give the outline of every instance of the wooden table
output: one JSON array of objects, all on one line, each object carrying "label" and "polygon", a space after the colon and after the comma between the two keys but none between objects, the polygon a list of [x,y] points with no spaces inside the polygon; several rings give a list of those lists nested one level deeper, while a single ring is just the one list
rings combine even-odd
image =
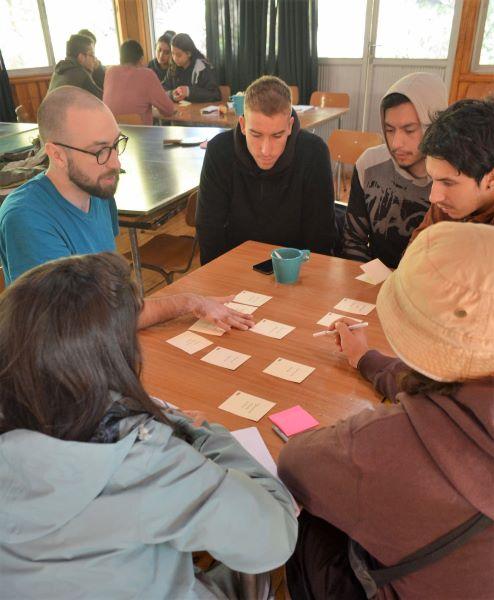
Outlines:
[{"label": "wooden table", "polygon": [[[168,117],[158,116],[162,123],[171,122],[188,126],[209,126],[229,128],[233,128],[237,125],[238,118],[234,111],[230,110],[225,114],[215,113],[204,115],[200,112],[202,108],[213,105],[218,106],[224,105],[224,103],[217,102],[215,103],[193,103],[187,106],[183,106],[177,105],[176,111],[172,116]],[[341,116],[348,112],[349,108],[325,108],[315,107],[307,111],[298,113],[298,115],[302,129],[312,129],[326,122],[336,119],[341,123]]]},{"label": "wooden table", "polygon": [[[300,404],[323,425],[330,425],[381,400],[370,385],[357,373],[335,349],[334,341],[328,337],[313,338],[312,333],[323,328],[316,322],[344,297],[348,297],[374,303],[379,288],[354,279],[362,272],[356,262],[315,254],[302,266],[300,281],[294,285],[277,284],[273,277],[254,272],[251,266],[269,257],[272,246],[254,242],[247,242],[164,289],[163,293],[191,292],[220,296],[237,293],[245,289],[274,297],[254,313],[255,321],[266,318],[294,326],[295,330],[279,341],[247,331],[233,330],[220,337],[206,336],[215,344],[191,356],[166,343],[168,339],[184,331],[196,320],[192,317],[186,317],[154,327],[140,334],[144,361],[144,384],[149,393],[186,409],[203,410],[209,420],[221,423],[231,430],[256,425],[275,458],[284,444],[273,432],[267,415],[256,423],[218,409],[219,405],[238,389],[277,403],[269,414]],[[285,381],[263,373],[263,369],[279,356],[317,368],[302,384]],[[253,356],[234,372],[202,362],[201,358],[217,345]],[[370,345],[392,355],[374,311],[362,319],[369,321],[367,331]]]}]

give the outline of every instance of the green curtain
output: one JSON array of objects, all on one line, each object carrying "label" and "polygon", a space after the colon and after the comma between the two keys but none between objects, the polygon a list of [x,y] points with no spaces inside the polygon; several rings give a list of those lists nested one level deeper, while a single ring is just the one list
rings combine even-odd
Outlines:
[{"label": "green curtain", "polygon": [[277,74],[290,85],[299,85],[300,102],[308,102],[311,93],[317,86],[317,0],[206,0],[207,57],[216,69],[219,84],[230,84],[233,93],[246,88],[251,81],[264,74]]}]

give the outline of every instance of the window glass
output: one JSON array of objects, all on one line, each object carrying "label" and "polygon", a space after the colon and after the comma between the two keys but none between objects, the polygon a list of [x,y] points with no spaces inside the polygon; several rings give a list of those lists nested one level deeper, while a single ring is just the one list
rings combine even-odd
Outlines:
[{"label": "window glass", "polygon": [[37,0],[0,0],[0,46],[5,64],[7,69],[16,69],[44,67],[49,65],[39,14]]},{"label": "window glass", "polygon": [[66,43],[70,36],[76,33],[81,29],[88,29],[96,36],[97,42],[95,48],[95,54],[104,65],[119,64],[119,51],[114,8],[112,0],[84,0],[84,2],[75,2],[63,0],[44,0],[55,59],[58,62],[66,56]]},{"label": "window glass", "polygon": [[376,58],[443,59],[447,59],[451,34],[455,0],[380,0],[379,7],[376,47]]},{"label": "window glass", "polygon": [[494,0],[489,0],[482,45],[480,56],[480,65],[494,65]]},{"label": "window glass", "polygon": [[[320,0],[318,4],[318,25],[317,44],[319,57],[340,58],[362,58],[363,50],[365,27],[366,9],[367,0],[347,0],[343,2],[339,0]],[[351,24],[351,35],[349,35],[348,24]]]},{"label": "window glass", "polygon": [[199,51],[206,55],[206,32],[205,9],[205,0],[152,0],[151,5],[153,14],[154,30],[154,40],[158,39],[165,31],[170,30],[180,33],[187,33],[191,37]]}]

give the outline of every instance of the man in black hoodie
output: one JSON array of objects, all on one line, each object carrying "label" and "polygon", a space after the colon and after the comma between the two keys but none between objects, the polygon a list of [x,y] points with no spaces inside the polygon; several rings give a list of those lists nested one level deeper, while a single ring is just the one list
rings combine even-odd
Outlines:
[{"label": "man in black hoodie", "polygon": [[334,214],[334,195],[330,159],[326,144],[317,136],[301,129],[297,115],[292,109],[290,91],[287,85],[277,77],[265,76],[253,82],[248,88],[245,97],[245,112],[235,129],[218,135],[209,142],[201,175],[196,223],[202,264],[206,263],[247,240],[252,240],[284,246],[296,247],[327,254],[331,254],[338,240]]},{"label": "man in black hoodie", "polygon": [[95,56],[94,43],[89,37],[78,34],[74,34],[69,38],[66,48],[66,58],[57,63],[50,82],[49,91],[65,85],[72,85],[86,90],[102,100],[103,91],[95,82],[92,76],[93,71],[97,65],[97,60]]}]

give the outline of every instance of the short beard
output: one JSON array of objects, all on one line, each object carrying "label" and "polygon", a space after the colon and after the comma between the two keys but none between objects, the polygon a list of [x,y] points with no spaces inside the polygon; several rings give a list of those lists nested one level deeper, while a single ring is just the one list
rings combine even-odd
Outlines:
[{"label": "short beard", "polygon": [[[119,170],[110,170],[99,177],[96,182],[92,182],[87,175],[83,174],[76,166],[73,160],[69,157],[68,162],[68,177],[71,182],[90,195],[104,199],[110,199],[114,197],[118,185],[119,175]],[[100,178],[108,176],[109,175],[115,175],[115,181],[113,185],[109,186],[101,186],[98,182]]]}]

